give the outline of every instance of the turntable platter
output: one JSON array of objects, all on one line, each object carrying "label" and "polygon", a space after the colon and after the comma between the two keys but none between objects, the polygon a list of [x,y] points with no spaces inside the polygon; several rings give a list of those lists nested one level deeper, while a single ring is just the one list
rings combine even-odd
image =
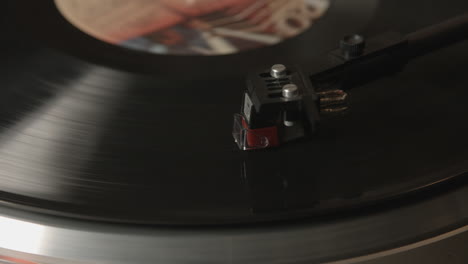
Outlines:
[{"label": "turntable platter", "polygon": [[[305,33],[277,45],[226,56],[177,56],[150,54],[112,45],[93,38],[73,26],[60,14],[52,1],[28,1],[28,10],[24,9],[25,1],[10,1],[4,24],[6,40],[0,44],[2,54],[5,58],[0,73],[3,90],[0,100],[0,196],[4,204],[51,214],[111,222],[192,225],[234,224],[309,218],[331,213],[335,214],[393,199],[460,176],[468,170],[468,124],[462,121],[468,113],[465,100],[468,96],[466,73],[468,58],[466,42],[413,62],[393,78],[380,80],[355,90],[351,96],[353,107],[351,114],[336,119],[324,121],[317,137],[311,141],[265,152],[240,153],[231,138],[231,116],[237,111],[244,84],[244,75],[251,69],[278,62],[301,64],[328,50],[345,34],[358,31],[368,36],[387,27],[406,33],[451,17],[468,8],[466,1],[454,1],[450,8],[438,1],[425,1],[426,5],[440,10],[436,18],[429,9],[420,10],[421,4],[398,1],[337,0],[332,3],[326,15]],[[413,19],[415,11],[419,14],[417,23]],[[394,13],[399,13],[399,21],[394,21]]]}]

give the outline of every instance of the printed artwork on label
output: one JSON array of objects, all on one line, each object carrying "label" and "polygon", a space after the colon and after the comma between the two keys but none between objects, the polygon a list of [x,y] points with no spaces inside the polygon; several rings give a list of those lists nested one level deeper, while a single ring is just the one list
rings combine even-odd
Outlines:
[{"label": "printed artwork on label", "polygon": [[131,0],[55,0],[57,6],[63,16],[71,23],[84,32],[100,40],[133,49],[159,54],[190,55],[219,55],[230,54],[276,44],[288,38],[294,37],[308,29],[318,19],[324,15],[330,5],[330,0]]}]

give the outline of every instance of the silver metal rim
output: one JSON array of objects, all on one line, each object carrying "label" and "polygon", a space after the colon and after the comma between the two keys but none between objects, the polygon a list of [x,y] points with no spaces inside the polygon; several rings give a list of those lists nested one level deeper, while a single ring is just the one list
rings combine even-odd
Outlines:
[{"label": "silver metal rim", "polygon": [[5,207],[0,207],[0,248],[24,253],[74,261],[100,263],[249,263],[311,263],[344,260],[397,248],[435,237],[461,227],[468,223],[468,186],[443,195],[398,208],[357,217],[343,219],[329,222],[276,226],[215,229],[184,229],[115,225],[77,221],[22,212]]}]

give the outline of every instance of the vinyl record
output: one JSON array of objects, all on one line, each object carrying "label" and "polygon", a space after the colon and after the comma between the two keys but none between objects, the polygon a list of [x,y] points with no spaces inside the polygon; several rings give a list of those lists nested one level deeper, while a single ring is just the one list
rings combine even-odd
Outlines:
[{"label": "vinyl record", "polygon": [[[58,215],[113,222],[177,225],[220,225],[309,218],[330,213],[339,213],[393,199],[462,175],[468,168],[468,125],[462,121],[467,113],[465,99],[468,95],[466,73],[466,46],[459,46],[414,62],[392,79],[385,79],[357,89],[352,94],[352,111],[348,115],[324,121],[319,132],[313,140],[266,151],[241,152],[231,138],[232,115],[239,110],[246,74],[257,68],[276,63],[309,64],[316,57],[335,47],[342,36],[356,31],[366,35],[389,29],[407,33],[458,14],[456,8],[442,9],[438,17],[432,16],[433,9],[421,9],[422,3],[414,4],[405,1],[333,0],[325,15],[305,32],[278,44],[222,56],[182,55],[161,55],[110,44],[92,37],[74,26],[59,12],[54,1],[8,1],[2,28],[4,32],[0,46],[3,60],[0,73],[2,92],[0,99],[0,198],[7,205]],[[411,22],[416,11],[420,18],[417,23]],[[467,4],[455,1],[460,8],[468,8]]]}]

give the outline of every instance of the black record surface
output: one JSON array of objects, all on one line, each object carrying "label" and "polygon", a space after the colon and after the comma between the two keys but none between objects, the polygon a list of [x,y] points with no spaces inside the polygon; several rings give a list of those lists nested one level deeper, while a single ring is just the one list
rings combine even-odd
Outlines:
[{"label": "black record surface", "polygon": [[6,1],[6,11],[3,15],[1,44],[0,149],[0,197],[4,203],[61,215],[118,222],[190,225],[242,223],[308,217],[357,207],[396,197],[460,175],[468,170],[468,112],[467,43],[462,43],[413,62],[402,72],[393,77],[354,90],[352,94],[353,111],[346,116],[324,121],[319,134],[310,142],[288,145],[275,150],[245,153],[238,150],[231,137],[232,114],[239,110],[245,76],[249,70],[274,63],[308,63],[316,56],[333,48],[341,36],[357,31],[369,35],[389,29],[406,33],[468,11],[468,2],[460,0],[445,1],[335,0],[327,15],[314,27],[299,37],[276,46],[229,56],[209,57],[158,56],[127,50],[102,43],[80,32],[62,18],[51,1],[13,1]]}]

